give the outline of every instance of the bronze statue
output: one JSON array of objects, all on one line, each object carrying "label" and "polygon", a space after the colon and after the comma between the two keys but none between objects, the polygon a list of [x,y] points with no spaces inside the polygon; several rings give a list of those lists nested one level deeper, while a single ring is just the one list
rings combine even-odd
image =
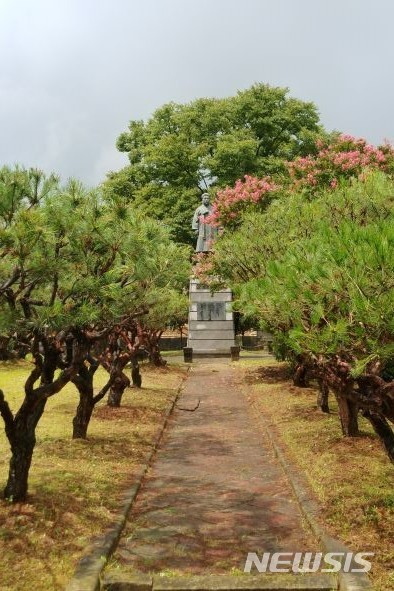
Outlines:
[{"label": "bronze statue", "polygon": [[208,193],[204,193],[201,197],[202,203],[195,211],[192,222],[192,229],[197,233],[197,242],[195,250],[197,252],[208,252],[212,250],[212,243],[218,232],[217,228],[211,224],[205,222],[205,219],[212,214],[212,207],[210,204],[210,197]]}]

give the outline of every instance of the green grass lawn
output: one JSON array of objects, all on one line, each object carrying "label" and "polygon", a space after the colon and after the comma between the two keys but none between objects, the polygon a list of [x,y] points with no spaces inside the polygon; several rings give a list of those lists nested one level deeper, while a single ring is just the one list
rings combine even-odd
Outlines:
[{"label": "green grass lawn", "polygon": [[[12,505],[0,499],[0,591],[55,591],[63,589],[84,549],[92,537],[101,533],[110,524],[123,492],[133,481],[133,477],[143,463],[165,411],[173,399],[186,370],[183,366],[173,365],[160,370],[144,364],[142,368],[143,389],[126,389],[121,409],[108,408],[104,399],[96,408],[89,427],[87,440],[71,440],[72,421],[78,401],[77,391],[72,384],[50,399],[37,429],[37,442],[30,473],[28,503]],[[0,385],[13,410],[17,409],[23,397],[24,383],[30,368],[29,362],[0,363]],[[0,434],[0,490],[5,486],[10,455],[8,442],[1,427]],[[97,373],[96,385],[97,389],[106,382],[107,373],[100,369]]]},{"label": "green grass lawn", "polygon": [[330,395],[331,414],[327,415],[319,411],[316,406],[316,388],[303,389],[294,387],[286,374],[286,366],[269,360],[263,362],[247,360],[239,362],[244,371],[244,390],[254,408],[266,417],[288,456],[306,476],[322,508],[321,515],[322,524],[333,534],[349,545],[355,551],[375,552],[370,575],[377,591],[388,591],[394,588],[394,466],[390,462],[367,421],[360,416],[361,437],[347,438],[342,437],[334,396]]}]

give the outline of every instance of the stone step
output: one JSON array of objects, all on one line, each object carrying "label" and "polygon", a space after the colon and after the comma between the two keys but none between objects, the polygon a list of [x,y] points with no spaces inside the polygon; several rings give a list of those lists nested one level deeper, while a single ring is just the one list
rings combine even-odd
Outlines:
[{"label": "stone step", "polygon": [[321,574],[302,574],[292,575],[287,574],[261,574],[257,576],[251,575],[210,575],[180,576],[164,576],[156,575],[152,576],[143,574],[133,576],[109,575],[104,578],[101,589],[105,591],[333,591],[337,589],[337,583],[335,578],[329,575]]},{"label": "stone step", "polygon": [[234,344],[234,331],[230,329],[231,330],[197,330],[189,331],[188,340],[189,341],[210,340],[231,341],[232,345]]},{"label": "stone step", "polygon": [[234,325],[232,320],[189,320],[189,334],[195,331],[216,331],[220,332],[224,330],[227,331],[231,331],[232,335],[232,338],[234,338]]},{"label": "stone step", "polygon": [[193,338],[188,338],[187,346],[193,348],[193,353],[204,352],[211,353],[220,352],[224,353],[226,352],[230,353],[230,349],[234,344],[234,339],[206,338],[201,338],[197,339]]}]

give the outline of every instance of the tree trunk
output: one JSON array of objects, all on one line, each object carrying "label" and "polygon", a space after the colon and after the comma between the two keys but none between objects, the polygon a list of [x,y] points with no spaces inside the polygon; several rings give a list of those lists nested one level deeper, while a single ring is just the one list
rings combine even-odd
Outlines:
[{"label": "tree trunk", "polygon": [[149,343],[149,359],[155,366],[160,367],[166,365],[166,362],[161,355],[158,343],[158,338],[156,343],[156,341],[152,342]]},{"label": "tree trunk", "polygon": [[[55,379],[55,373],[61,352],[57,341],[50,343],[46,338],[41,341],[36,341],[33,349],[35,353],[35,366],[25,383],[25,399],[14,417],[5,399],[2,391],[0,391],[0,409],[5,425],[6,434],[10,443],[12,455],[7,483],[4,492],[5,497],[15,502],[22,502],[26,500],[28,489],[28,476],[36,440],[35,429],[44,411],[48,397],[57,393],[68,383],[74,373],[75,367],[69,367]],[[75,354],[78,360],[83,357],[84,349],[80,347],[75,347]],[[44,355],[38,353],[39,342],[43,345]],[[40,377],[40,385],[35,388],[35,384]]]},{"label": "tree trunk", "polygon": [[[36,442],[36,437],[35,433],[36,427],[44,411],[47,399],[45,398],[35,399],[33,389],[29,395],[26,395],[25,399],[15,417],[13,423],[12,432],[7,433],[11,448],[11,455],[8,478],[4,493],[5,498],[10,499],[14,502],[22,502],[26,500],[28,489],[28,477],[34,449]],[[41,370],[41,375],[40,384],[52,384],[54,377],[59,353],[56,348],[47,347],[45,353]],[[40,373],[40,369],[37,376],[37,378]]]},{"label": "tree trunk", "polygon": [[359,435],[358,422],[358,412],[359,408],[357,403],[349,400],[345,395],[341,394],[337,394],[336,396],[338,404],[339,415],[341,423],[342,431],[343,435],[353,437]]},{"label": "tree trunk", "polygon": [[141,388],[142,384],[142,378],[140,372],[140,368],[138,364],[137,365],[132,367],[131,373],[132,379],[132,384],[134,387]]},{"label": "tree trunk", "polygon": [[141,388],[142,384],[142,378],[140,372],[140,367],[138,361],[137,356],[134,356],[131,361],[132,366],[131,371],[132,383],[133,387]]},{"label": "tree trunk", "polygon": [[14,502],[23,502],[27,499],[28,485],[28,476],[36,441],[35,430],[38,423],[44,411],[46,399],[37,402],[33,412],[26,406],[22,408],[15,419],[14,426],[14,431],[10,442],[12,455],[10,461],[8,478],[4,493],[5,498]]},{"label": "tree trunk", "polygon": [[86,384],[85,386],[79,385],[77,386],[79,391],[79,403],[73,421],[73,432],[72,439],[86,439],[88,426],[94,409],[93,390],[92,384]]},{"label": "tree trunk", "polygon": [[363,414],[369,421],[384,447],[387,454],[390,460],[394,463],[394,435],[392,430],[389,424],[385,418],[371,411],[364,411]]},{"label": "tree trunk", "polygon": [[330,411],[328,402],[329,396],[329,388],[328,386],[323,379],[319,378],[318,377],[318,382],[319,388],[317,398],[317,405],[320,410],[325,413],[329,413]]},{"label": "tree trunk", "polygon": [[25,502],[28,490],[28,477],[34,449],[36,441],[34,429],[27,434],[27,432],[21,437],[15,440],[11,447],[12,454],[9,466],[9,474],[7,483],[4,492],[5,498],[13,502]]},{"label": "tree trunk", "polygon": [[73,430],[72,439],[86,439],[88,426],[92,415],[95,403],[94,398],[93,379],[96,366],[91,365],[91,370],[89,370],[82,364],[77,375],[72,381],[77,387],[79,394],[79,403],[77,407],[76,413],[73,419]]},{"label": "tree trunk", "polygon": [[90,365],[89,370],[84,363],[79,366],[78,373],[72,380],[79,392],[79,403],[73,421],[73,439],[86,439],[87,435],[87,431],[95,405],[102,400],[112,385],[113,379],[112,374],[108,381],[95,396],[93,383],[95,373],[99,365],[96,359],[90,355],[86,355],[86,359]]},{"label": "tree trunk", "polygon": [[295,371],[293,378],[293,382],[294,386],[300,387],[303,388],[308,387],[307,373],[307,369],[308,369],[307,365],[303,363],[299,363],[296,368]]},{"label": "tree trunk", "polygon": [[0,360],[3,361],[9,360],[11,356],[10,353],[11,353],[9,349],[9,339],[5,337],[0,336]]},{"label": "tree trunk", "polygon": [[119,374],[115,378],[112,384],[108,398],[107,405],[111,407],[120,407],[123,394],[126,388],[130,386],[130,381],[128,377],[120,370]]},{"label": "tree trunk", "polygon": [[152,352],[150,356],[150,361],[157,367],[162,367],[166,365],[167,363],[163,358],[159,350],[155,348]]},{"label": "tree trunk", "polygon": [[126,388],[130,386],[130,381],[123,371],[124,368],[129,359],[129,353],[125,353],[120,355],[113,351],[104,358],[100,360],[102,365],[110,375],[110,389],[107,401],[107,405],[111,407],[120,407],[123,394]]},{"label": "tree trunk", "polygon": [[152,331],[146,334],[145,343],[146,348],[148,352],[149,361],[158,367],[165,366],[167,362],[163,359],[160,352],[159,343],[163,331]]}]

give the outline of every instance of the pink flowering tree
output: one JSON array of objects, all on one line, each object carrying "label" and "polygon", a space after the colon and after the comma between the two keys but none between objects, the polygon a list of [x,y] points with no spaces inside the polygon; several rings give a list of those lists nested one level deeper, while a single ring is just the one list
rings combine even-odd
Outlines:
[{"label": "pink flowering tree", "polygon": [[234,228],[240,223],[243,213],[252,205],[258,210],[264,210],[275,193],[279,188],[269,176],[261,179],[249,175],[245,175],[244,180],[237,180],[234,187],[227,187],[218,191],[214,201],[212,214],[206,218],[205,222],[221,227],[230,228]]},{"label": "pink flowering tree", "polygon": [[367,143],[365,139],[342,134],[327,142],[317,141],[318,152],[316,156],[311,155],[297,158],[291,162],[287,162],[291,181],[290,187],[292,192],[298,192],[303,189],[308,193],[313,194],[322,189],[334,189],[341,183],[348,181],[352,178],[362,179],[362,175],[368,170],[378,169],[390,174],[394,173],[394,148],[388,143],[382,146],[376,147]]},{"label": "pink flowering tree", "polygon": [[[316,143],[315,155],[297,158],[284,164],[289,174],[280,176],[274,180],[270,177],[258,178],[248,175],[237,181],[234,186],[219,190],[213,203],[213,213],[203,221],[220,227],[221,231],[233,233],[242,223],[245,212],[262,212],[268,207],[273,198],[287,198],[293,193],[315,195],[325,190],[333,190],[339,185],[347,184],[353,179],[365,180],[371,171],[380,170],[394,178],[394,148],[388,143],[377,147],[370,144],[364,139],[342,134],[332,136],[324,141],[320,139]],[[194,274],[207,284],[212,283],[210,276],[217,274],[214,269],[217,257],[203,256],[195,261]]]},{"label": "pink flowering tree", "polygon": [[[280,188],[270,177],[260,179],[246,174],[243,180],[237,180],[234,187],[227,187],[218,191],[212,206],[212,214],[201,218],[201,223],[207,223],[219,227],[219,236],[223,231],[234,230],[242,221],[242,215],[252,207],[257,211],[263,211],[268,205],[273,197]],[[212,243],[212,253],[195,253],[193,260],[193,273],[203,284],[213,288],[221,285],[221,280],[215,269],[214,243]]]},{"label": "pink flowering tree", "polygon": [[213,258],[212,253],[207,253],[199,252],[194,254],[193,259],[193,273],[196,278],[199,279],[202,284],[212,286],[215,284],[214,267],[214,262]]}]

